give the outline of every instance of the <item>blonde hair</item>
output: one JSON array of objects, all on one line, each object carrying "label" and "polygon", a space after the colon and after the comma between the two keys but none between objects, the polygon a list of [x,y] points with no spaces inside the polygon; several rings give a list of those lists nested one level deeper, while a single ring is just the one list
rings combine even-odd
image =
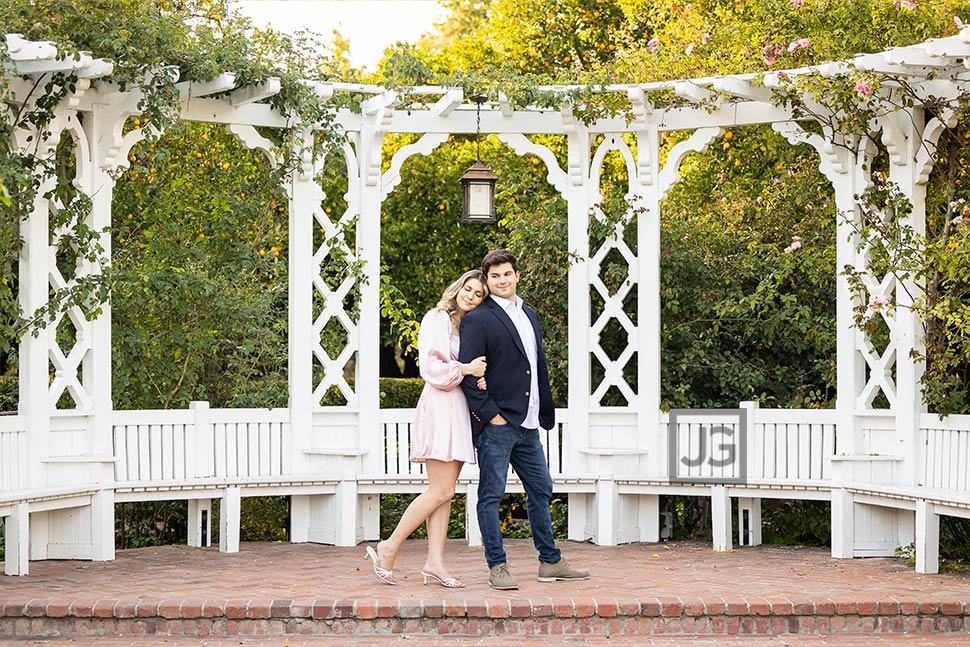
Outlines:
[{"label": "blonde hair", "polygon": [[457,295],[470,279],[474,279],[479,281],[481,285],[485,296],[489,294],[484,274],[478,269],[468,270],[446,288],[435,308],[445,311],[450,315],[458,310]]}]

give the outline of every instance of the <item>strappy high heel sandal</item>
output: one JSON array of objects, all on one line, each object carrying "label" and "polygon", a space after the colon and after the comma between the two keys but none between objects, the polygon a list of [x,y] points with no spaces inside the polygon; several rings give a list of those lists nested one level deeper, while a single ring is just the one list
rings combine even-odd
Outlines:
[{"label": "strappy high heel sandal", "polygon": [[421,574],[424,579],[423,583],[427,585],[429,578],[441,585],[447,588],[463,588],[466,586],[461,581],[453,577],[442,578],[432,573],[421,571]]},{"label": "strappy high heel sandal", "polygon": [[390,585],[396,585],[397,583],[393,576],[393,571],[385,569],[381,567],[379,557],[376,551],[372,547],[368,546],[365,549],[364,559],[370,559],[372,562],[375,575],[383,582]]}]

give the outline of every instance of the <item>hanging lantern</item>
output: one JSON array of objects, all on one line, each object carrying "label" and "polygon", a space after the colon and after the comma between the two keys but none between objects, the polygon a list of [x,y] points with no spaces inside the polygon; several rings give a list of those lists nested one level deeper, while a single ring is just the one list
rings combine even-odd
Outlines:
[{"label": "hanging lantern", "polygon": [[498,177],[481,159],[480,152],[480,111],[481,105],[487,98],[483,96],[475,96],[470,99],[476,103],[476,162],[468,168],[460,180],[463,191],[463,197],[461,223],[491,224],[497,221],[494,204],[495,188]]}]

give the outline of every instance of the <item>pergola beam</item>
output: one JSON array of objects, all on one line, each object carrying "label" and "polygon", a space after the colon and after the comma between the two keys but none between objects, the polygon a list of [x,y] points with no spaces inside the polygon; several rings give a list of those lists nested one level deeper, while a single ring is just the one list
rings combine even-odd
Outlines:
[{"label": "pergola beam", "polygon": [[235,107],[241,107],[264,100],[279,93],[281,89],[281,80],[277,77],[270,77],[265,81],[254,86],[249,86],[238,89],[230,93],[229,98],[230,103]]},{"label": "pergola beam", "polygon": [[180,93],[183,98],[196,98],[232,91],[236,86],[236,74],[232,72],[224,72],[210,81],[206,82],[182,82],[177,85]]}]

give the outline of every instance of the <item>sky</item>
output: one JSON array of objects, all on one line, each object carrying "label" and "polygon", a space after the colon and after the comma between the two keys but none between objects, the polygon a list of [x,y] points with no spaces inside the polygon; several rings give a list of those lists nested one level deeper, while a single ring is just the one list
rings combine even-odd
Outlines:
[{"label": "sky", "polygon": [[386,47],[398,41],[414,42],[424,33],[433,30],[434,24],[442,19],[445,12],[437,0],[236,0],[232,6],[253,20],[256,25],[291,34],[301,29],[317,32],[329,39],[334,28],[350,41],[350,62],[355,67],[365,67],[373,71]]}]

